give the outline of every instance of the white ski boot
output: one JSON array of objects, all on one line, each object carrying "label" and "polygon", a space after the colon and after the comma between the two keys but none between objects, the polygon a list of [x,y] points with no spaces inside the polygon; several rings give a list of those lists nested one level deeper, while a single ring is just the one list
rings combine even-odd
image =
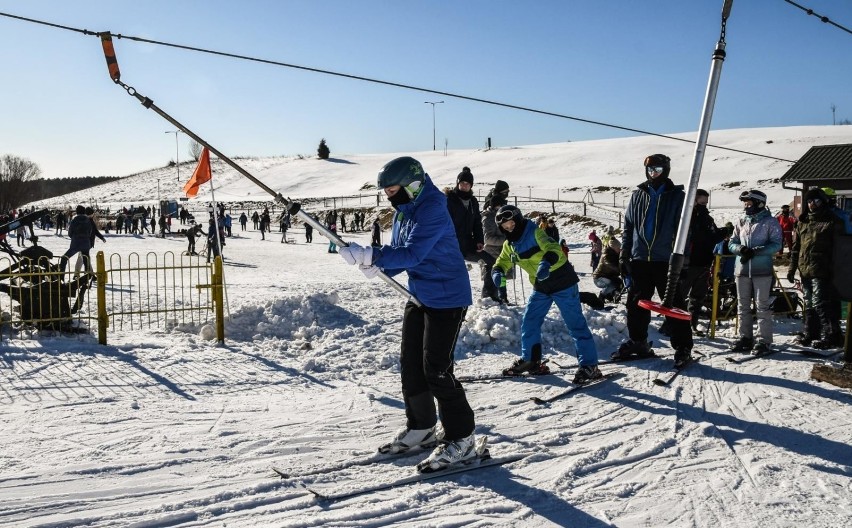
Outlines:
[{"label": "white ski boot", "polygon": [[398,432],[392,441],[379,447],[379,453],[403,453],[415,447],[430,448],[435,446],[438,440],[435,435],[435,428],[421,429],[410,429],[406,427]]}]

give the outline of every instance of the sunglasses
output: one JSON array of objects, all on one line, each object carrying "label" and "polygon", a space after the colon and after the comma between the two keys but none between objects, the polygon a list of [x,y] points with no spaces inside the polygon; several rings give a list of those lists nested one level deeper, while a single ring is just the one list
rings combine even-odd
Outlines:
[{"label": "sunglasses", "polygon": [[503,223],[514,218],[514,212],[510,210],[506,210],[496,215],[496,219],[498,223]]},{"label": "sunglasses", "polygon": [[660,174],[664,171],[664,167],[660,166],[648,166],[646,169],[648,173],[648,174],[657,173],[655,174]]}]

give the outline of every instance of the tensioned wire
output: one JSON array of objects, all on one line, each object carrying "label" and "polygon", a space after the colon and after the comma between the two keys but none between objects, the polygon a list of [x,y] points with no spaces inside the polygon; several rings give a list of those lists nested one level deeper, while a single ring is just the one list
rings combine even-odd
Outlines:
[{"label": "tensioned wire", "polygon": [[[100,38],[103,33],[112,37],[185,50],[289,68],[400,88],[449,97],[532,113],[565,119],[625,131],[693,144],[696,141],[640,129],[543,110],[439,90],[361,76],[288,63],[209,49],[108,32],[97,32],[1,12],[1,16],[83,34]],[[796,161],[739,149],[721,146],[707,143],[708,147],[794,164]],[[811,10],[803,7],[790,0],[785,1],[803,10],[809,15],[815,15],[825,23],[830,23],[848,32],[852,31],[831,21],[826,17],[816,14]]]}]

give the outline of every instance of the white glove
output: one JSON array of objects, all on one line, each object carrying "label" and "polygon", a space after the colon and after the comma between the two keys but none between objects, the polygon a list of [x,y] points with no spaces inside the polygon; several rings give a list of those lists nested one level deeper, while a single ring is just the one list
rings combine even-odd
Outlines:
[{"label": "white glove", "polygon": [[367,279],[372,279],[376,277],[381,271],[381,269],[374,265],[364,266],[366,265],[360,265],[359,268],[364,275]]},{"label": "white glove", "polygon": [[347,246],[339,248],[339,253],[348,265],[357,265],[371,266],[373,257],[372,252],[372,247],[363,247],[353,242],[352,242]]}]

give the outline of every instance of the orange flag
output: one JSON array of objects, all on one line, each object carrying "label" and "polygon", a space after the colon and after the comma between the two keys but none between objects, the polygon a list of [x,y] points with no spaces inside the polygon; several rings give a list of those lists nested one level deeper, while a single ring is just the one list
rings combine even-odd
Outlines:
[{"label": "orange flag", "polygon": [[211,180],[212,176],[210,161],[209,151],[207,147],[204,147],[199,160],[197,167],[189,181],[185,185],[183,189],[187,196],[188,197],[194,197],[197,195],[200,185]]}]

